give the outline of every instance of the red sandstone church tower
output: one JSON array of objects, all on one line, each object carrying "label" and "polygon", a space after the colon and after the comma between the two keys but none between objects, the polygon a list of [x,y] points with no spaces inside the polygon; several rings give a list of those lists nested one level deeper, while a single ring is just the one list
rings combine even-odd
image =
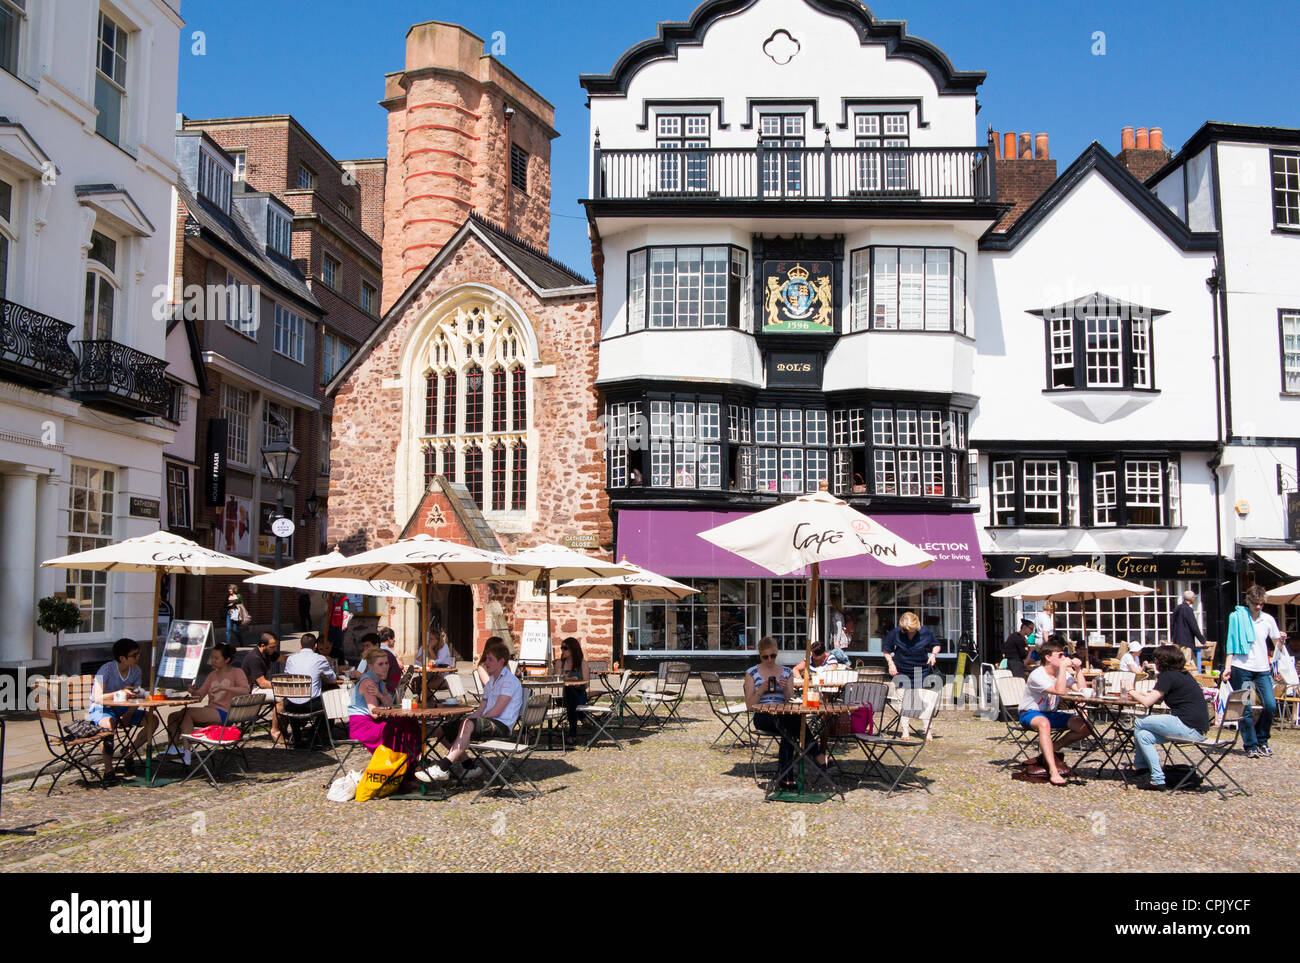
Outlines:
[{"label": "red sandstone church tower", "polygon": [[[594,283],[549,257],[550,142],[555,136],[553,106],[482,50],[484,41],[456,25],[429,22],[408,31],[405,70],[386,76],[384,107],[390,112],[383,245],[383,317],[377,329],[327,387],[335,398],[330,485],[330,539],[349,555],[417,532],[512,552],[549,541],[608,555],[614,542],[603,482],[604,460],[595,382],[600,328]],[[434,616],[447,630],[459,658],[472,658],[491,633],[518,638],[525,619],[544,619],[545,597],[528,586],[439,588]],[[553,598],[555,642],[572,633],[598,654],[612,643],[612,604],[567,602]],[[392,608],[390,619],[408,653],[419,637],[415,607],[409,604]]]}]

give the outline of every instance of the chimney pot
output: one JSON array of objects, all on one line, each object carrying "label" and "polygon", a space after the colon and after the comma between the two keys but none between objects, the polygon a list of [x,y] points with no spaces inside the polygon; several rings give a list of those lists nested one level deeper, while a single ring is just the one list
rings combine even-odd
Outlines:
[{"label": "chimney pot", "polygon": [[1002,149],[1002,144],[1001,135],[990,128],[989,138],[990,144],[994,150],[995,157],[1000,160],[1003,156]]},{"label": "chimney pot", "polygon": [[1122,150],[1128,150],[1135,148],[1135,138],[1134,127],[1127,126],[1122,129]]},{"label": "chimney pot", "polygon": [[1032,150],[1032,135],[1029,133],[1021,133],[1019,140],[1019,156],[1024,159],[1032,159],[1033,155]]},{"label": "chimney pot", "polygon": [[1036,151],[1035,155],[1037,159],[1049,159],[1049,136],[1045,133],[1036,134]]},{"label": "chimney pot", "polygon": [[1004,153],[1003,155],[1005,159],[1014,159],[1018,156],[1016,148],[1016,134],[1013,132],[1007,132],[1003,134],[1004,148]]},{"label": "chimney pot", "polygon": [[1147,128],[1138,128],[1136,132],[1136,149],[1145,150],[1150,148],[1149,137],[1149,132]]},{"label": "chimney pot", "polygon": [[1162,128],[1156,127],[1152,127],[1149,132],[1150,148],[1154,150],[1164,150]]}]

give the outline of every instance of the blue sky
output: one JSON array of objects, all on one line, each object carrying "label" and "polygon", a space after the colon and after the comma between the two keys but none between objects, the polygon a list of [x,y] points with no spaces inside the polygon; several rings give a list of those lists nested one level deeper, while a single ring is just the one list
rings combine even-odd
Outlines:
[{"label": "blue sky", "polygon": [[[560,137],[553,145],[552,255],[587,275],[591,265],[581,198],[586,192],[589,160],[585,145],[588,116],[579,73],[606,73],[626,48],[656,34],[658,21],[688,19],[694,0],[644,0],[637,2],[478,0],[474,4],[404,0],[278,0],[259,2],[183,0],[179,109],[193,118],[290,112],[338,158],[384,156],[385,112],[379,106],[385,73],[402,69],[405,31],[413,23],[434,19],[459,23],[486,39],[504,32],[506,65],[554,104]],[[1300,33],[1294,0],[1224,4],[1205,0],[1075,4],[1021,0],[975,4],[953,0],[891,0],[868,5],[878,18],[908,20],[909,32],[940,46],[958,69],[987,71],[981,91],[980,128],[1048,133],[1061,170],[1094,139],[1116,152],[1122,126],[1160,126],[1174,150],[1205,120],[1300,127],[1300,107],[1295,96],[1294,59]],[[1092,54],[1097,30],[1105,33],[1105,56]],[[195,56],[194,31],[202,31],[204,54]]]}]

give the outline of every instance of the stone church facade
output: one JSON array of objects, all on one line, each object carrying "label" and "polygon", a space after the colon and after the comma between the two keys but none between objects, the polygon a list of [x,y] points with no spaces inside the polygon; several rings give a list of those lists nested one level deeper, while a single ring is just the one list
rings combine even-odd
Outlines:
[{"label": "stone church facade", "polygon": [[[481,51],[481,42],[456,26],[424,23],[408,35],[407,71],[387,77],[390,135],[384,242],[384,316],[375,331],[327,387],[334,400],[329,541],[350,555],[418,532],[511,552],[542,543],[567,543],[609,558],[613,535],[604,487],[604,464],[595,381],[600,327],[594,283],[545,255],[553,108]],[[525,620],[545,618],[545,597],[533,585],[437,589],[433,614],[447,628],[458,658],[475,657],[487,636],[505,631],[517,640]],[[575,634],[593,654],[608,652],[612,639],[612,603],[567,602],[553,595],[553,639]],[[387,616],[408,652],[418,639],[415,605],[396,603]],[[443,113],[428,129],[460,145],[429,147],[410,119],[419,99],[419,110]],[[502,118],[496,137],[479,136],[485,113]],[[436,185],[474,182],[472,192]],[[434,164],[423,176],[412,166]],[[504,226],[513,214],[518,234]]]}]

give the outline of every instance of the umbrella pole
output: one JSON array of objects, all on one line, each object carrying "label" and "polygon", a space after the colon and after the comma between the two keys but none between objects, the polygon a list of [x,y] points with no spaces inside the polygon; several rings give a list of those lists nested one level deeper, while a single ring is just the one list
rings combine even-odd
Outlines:
[{"label": "umbrella pole", "polygon": [[161,592],[161,584],[163,576],[163,569],[159,568],[155,571],[155,581],[153,597],[153,604],[150,616],[151,652],[151,678],[148,683],[151,687],[157,682],[157,672],[161,651],[157,637],[157,618]]},{"label": "umbrella pole", "polygon": [[551,601],[550,580],[550,573],[548,569],[544,574],[546,575],[546,611],[547,633],[546,668],[547,674],[551,675],[552,653]]}]

